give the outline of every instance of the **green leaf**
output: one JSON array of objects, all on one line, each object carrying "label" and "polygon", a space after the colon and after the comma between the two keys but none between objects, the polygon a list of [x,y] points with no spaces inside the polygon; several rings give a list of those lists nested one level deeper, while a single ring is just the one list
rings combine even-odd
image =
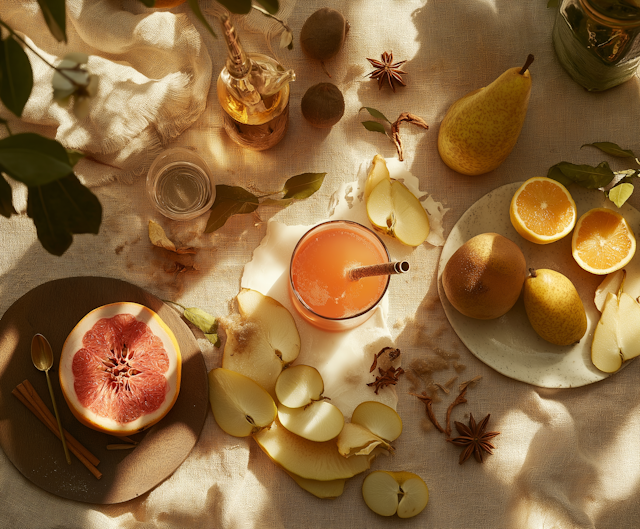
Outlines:
[{"label": "green leaf", "polygon": [[229,218],[234,215],[250,213],[256,210],[259,205],[259,201],[257,197],[239,186],[216,185],[216,196],[205,231],[205,233],[211,233],[222,227]]},{"label": "green leaf", "polygon": [[609,190],[608,194],[608,198],[619,208],[625,203],[632,194],[634,190],[634,186],[629,183],[623,183],[616,186]]},{"label": "green leaf", "polygon": [[204,333],[217,333],[218,323],[216,318],[205,311],[196,307],[184,309],[184,317],[198,328]]},{"label": "green leaf", "polygon": [[81,184],[75,175],[71,174],[63,178],[45,185],[29,188],[27,203],[27,214],[33,220],[37,230],[38,238],[47,251],[58,256],[62,255],[72,243],[73,234],[92,233],[98,233],[102,216],[102,207],[97,197]]},{"label": "green leaf", "polygon": [[0,90],[0,99],[5,106],[13,113],[20,118],[24,108],[30,96],[33,85],[33,75],[31,65],[27,55],[19,43],[11,37],[3,41],[0,47],[0,77],[1,81]]},{"label": "green leaf", "polygon": [[141,3],[148,7],[154,7],[155,5],[155,0],[139,0]]},{"label": "green leaf", "polygon": [[199,5],[198,0],[188,0],[188,3],[191,9],[198,19],[199,19],[215,39],[217,36],[212,28],[209,23],[204,16],[201,10]]},{"label": "green leaf", "polygon": [[3,171],[13,178],[31,187],[47,184],[56,180],[67,176],[73,172],[69,157],[63,146],[58,142],[33,133],[22,133],[13,135],[0,140],[0,164],[3,168]]},{"label": "green leaf", "polygon": [[216,347],[218,347],[221,345],[221,341],[217,333],[204,333],[204,335],[208,340],[211,343]]},{"label": "green leaf", "polygon": [[636,158],[636,156],[631,150],[627,150],[623,149],[614,143],[608,142],[593,142],[595,143],[585,144],[580,147],[591,146],[597,148],[603,152],[610,155],[615,157],[626,158]]},{"label": "green leaf", "polygon": [[547,7],[548,8],[554,8],[558,6],[558,0],[548,0]]},{"label": "green leaf", "polygon": [[12,204],[12,191],[11,187],[7,181],[0,174],[0,215],[9,218],[13,214],[18,214]]},{"label": "green leaf", "polygon": [[[252,4],[251,0],[217,0],[217,2],[224,6],[231,12],[237,14],[247,14],[252,10],[251,4]],[[189,0],[189,4],[198,0]],[[260,4],[264,5],[261,1]],[[267,6],[264,7],[268,10]]]},{"label": "green leaf", "polygon": [[564,185],[571,183],[577,184],[588,189],[595,189],[604,187],[609,184],[615,175],[609,166],[607,162],[601,162],[596,168],[588,165],[578,165],[566,162],[561,162],[550,168],[547,176],[560,182]]},{"label": "green leaf", "polygon": [[386,132],[383,125],[380,123],[372,121],[364,121],[366,122],[362,122],[362,124],[367,130],[375,132],[378,132],[386,135]]},{"label": "green leaf", "polygon": [[38,2],[50,31],[54,38],[59,42],[67,42],[66,31],[66,21],[65,0],[38,0]]},{"label": "green leaf", "polygon": [[379,111],[373,108],[369,107],[361,107],[359,111],[359,112],[363,110],[363,109],[367,110],[370,115],[378,119],[381,119],[387,121],[388,123],[392,123],[386,118],[386,116]]},{"label": "green leaf", "polygon": [[70,165],[73,167],[82,159],[86,156],[84,153],[80,151],[72,149],[66,149]]},{"label": "green leaf", "polygon": [[326,173],[305,173],[291,177],[287,180],[282,191],[285,193],[282,199],[302,199],[307,198],[319,190],[322,185]]},{"label": "green leaf", "polygon": [[272,15],[277,13],[279,9],[279,4],[278,0],[257,0],[257,2],[265,8]]}]

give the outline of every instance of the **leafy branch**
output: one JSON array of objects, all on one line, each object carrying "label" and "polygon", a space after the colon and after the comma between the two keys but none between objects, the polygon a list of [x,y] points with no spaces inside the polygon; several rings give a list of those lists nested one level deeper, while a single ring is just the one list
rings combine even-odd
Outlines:
[{"label": "leafy branch", "polygon": [[[289,178],[285,183],[283,189],[274,193],[256,195],[238,186],[216,185],[216,197],[204,233],[211,233],[222,227],[230,217],[235,215],[252,213],[262,204],[285,206],[297,200],[307,198],[315,193],[322,185],[326,173],[305,173]],[[283,195],[279,198],[273,199],[275,195]]]},{"label": "leafy branch", "polygon": [[[601,189],[604,193],[617,207],[621,207],[633,193],[634,187],[631,182],[640,175],[638,169],[629,169],[621,171],[613,171],[607,162],[603,161],[596,166],[581,165],[564,162],[557,163],[549,169],[547,176],[565,185],[576,184],[589,189]],[[611,156],[619,158],[633,158],[639,166],[640,162],[632,150],[624,149],[612,142],[594,142],[596,143],[585,144],[580,148],[593,147]]]}]

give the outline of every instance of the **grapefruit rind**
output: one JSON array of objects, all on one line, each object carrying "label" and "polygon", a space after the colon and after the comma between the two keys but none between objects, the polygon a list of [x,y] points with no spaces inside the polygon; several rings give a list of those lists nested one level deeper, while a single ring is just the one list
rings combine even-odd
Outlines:
[{"label": "grapefruit rind", "polygon": [[[59,379],[63,395],[72,413],[81,423],[95,430],[117,436],[131,435],[146,429],[157,423],[170,411],[178,397],[180,387],[182,362],[179,344],[173,332],[157,314],[146,306],[130,302],[120,302],[98,307],[81,319],[68,336],[63,346],[60,358]],[[169,367],[165,374],[168,387],[164,401],[159,408],[128,423],[121,423],[109,418],[98,415],[82,405],[74,387],[74,378],[72,366],[74,356],[83,346],[83,337],[100,319],[113,317],[122,314],[131,314],[139,321],[144,322],[161,341],[169,359]]]},{"label": "grapefruit rind", "polygon": [[[515,193],[511,201],[509,211],[511,223],[518,234],[528,241],[538,244],[548,244],[561,239],[571,233],[576,223],[577,215],[577,210],[575,202],[566,188],[561,183],[547,177],[533,177],[524,182]],[[573,213],[571,221],[566,223],[563,229],[555,233],[548,235],[537,233],[528,227],[526,222],[519,214],[517,205],[519,196],[528,186],[535,182],[546,182],[553,183],[560,190],[564,193],[571,207]]]}]

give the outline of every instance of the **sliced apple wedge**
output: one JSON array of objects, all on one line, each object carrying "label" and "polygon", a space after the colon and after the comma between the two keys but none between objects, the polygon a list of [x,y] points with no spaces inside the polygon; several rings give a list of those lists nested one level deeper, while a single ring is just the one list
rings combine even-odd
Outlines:
[{"label": "sliced apple wedge", "polygon": [[275,462],[282,466],[286,470],[303,478],[322,481],[330,481],[349,478],[368,469],[373,456],[354,456],[348,459],[342,456],[338,452],[335,441],[329,441],[321,443],[310,441],[294,434],[285,428],[276,419],[269,429],[263,429],[255,433],[254,438],[263,451]]},{"label": "sliced apple wedge", "polygon": [[376,447],[380,446],[392,452],[394,448],[385,440],[374,434],[364,427],[354,423],[346,423],[337,439],[337,444],[338,452],[343,456],[347,458],[354,456],[369,455]]},{"label": "sliced apple wedge", "polygon": [[396,440],[401,435],[403,427],[402,421],[398,413],[392,408],[382,403],[374,401],[364,401],[355,408],[351,418],[351,422],[364,427],[377,436],[389,442]]},{"label": "sliced apple wedge", "polygon": [[365,185],[364,196],[365,200],[368,198],[372,191],[377,185],[381,181],[385,179],[390,180],[390,175],[384,157],[378,154],[376,154],[373,159],[371,167],[368,173]]},{"label": "sliced apple wedge", "polygon": [[609,292],[617,294],[621,287],[626,276],[626,270],[622,269],[607,275],[596,289],[594,297],[594,302],[598,310],[602,312],[604,303]]},{"label": "sliced apple wedge", "polygon": [[386,179],[382,179],[371,192],[366,202],[367,215],[373,227],[382,232],[395,238],[402,243],[409,246],[418,246],[424,242],[430,233],[429,218],[421,203],[401,181]]},{"label": "sliced apple wedge", "polygon": [[278,406],[278,417],[281,424],[290,431],[306,439],[317,442],[324,442],[333,439],[339,435],[343,428],[344,424],[344,417],[341,411],[334,405],[326,401],[315,401],[305,407],[297,408],[291,408],[284,406],[281,402]]},{"label": "sliced apple wedge", "polygon": [[303,478],[285,470],[290,477],[303,489],[317,497],[323,499],[334,499],[338,497],[343,493],[346,480],[342,479],[327,481],[321,481]]},{"label": "sliced apple wedge", "polygon": [[416,474],[409,472],[374,471],[367,476],[363,482],[362,489],[363,498],[368,507],[374,512],[383,516],[391,516],[397,513],[400,518],[409,518],[418,514],[428,505],[429,493],[426,483]]},{"label": "sliced apple wedge", "polygon": [[300,348],[300,337],[294,320],[288,310],[277,301],[254,290],[244,289],[237,296],[239,310],[242,318],[228,329],[222,362],[223,368],[238,372],[252,379],[268,391],[275,398],[275,383],[283,368],[297,358]]},{"label": "sliced apple wedge", "polygon": [[211,370],[208,374],[210,403],[215,420],[222,430],[233,436],[240,437],[248,436],[262,428],[271,424],[276,419],[277,411],[275,403],[270,395],[259,385],[248,377],[236,372],[221,368]]},{"label": "sliced apple wedge", "polygon": [[618,317],[619,307],[617,295],[609,292],[604,303],[601,316],[595,329],[592,342],[591,351],[592,362],[596,368],[604,372],[609,373],[617,371],[622,365],[622,358],[618,341]]},{"label": "sliced apple wedge", "polygon": [[622,291],[619,298],[618,317],[618,341],[623,361],[629,360],[640,355],[640,306],[631,296]]},{"label": "sliced apple wedge", "polygon": [[275,391],[278,401],[289,408],[299,408],[321,399],[324,389],[324,385],[322,377],[315,367],[305,365],[296,365],[283,370],[276,382]]}]

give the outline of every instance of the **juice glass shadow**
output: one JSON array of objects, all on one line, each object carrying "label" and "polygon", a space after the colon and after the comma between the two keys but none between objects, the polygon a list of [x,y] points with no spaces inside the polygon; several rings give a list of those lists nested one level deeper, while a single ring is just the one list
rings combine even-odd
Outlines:
[{"label": "juice glass shadow", "polygon": [[289,282],[289,294],[295,308],[301,316],[316,327],[330,331],[343,331],[357,327],[368,319],[379,304],[387,290],[390,279],[389,275],[366,277],[355,281],[348,278],[348,272],[351,268],[389,262],[389,255],[386,246],[372,230],[353,221],[337,220],[322,223],[312,228],[302,236],[292,253]]}]

